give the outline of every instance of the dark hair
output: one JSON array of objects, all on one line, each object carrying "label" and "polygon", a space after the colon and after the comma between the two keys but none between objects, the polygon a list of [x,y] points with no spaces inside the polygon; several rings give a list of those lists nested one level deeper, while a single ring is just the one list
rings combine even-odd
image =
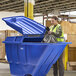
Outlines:
[{"label": "dark hair", "polygon": [[50,18],[57,20],[58,22],[58,17],[54,16],[53,16]]}]

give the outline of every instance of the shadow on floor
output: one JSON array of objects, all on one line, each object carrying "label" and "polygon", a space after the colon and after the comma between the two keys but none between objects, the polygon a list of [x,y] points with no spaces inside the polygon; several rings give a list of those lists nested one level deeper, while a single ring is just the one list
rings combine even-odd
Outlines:
[{"label": "shadow on floor", "polygon": [[[0,63],[0,76],[12,76],[10,75],[9,64],[6,64]],[[65,71],[65,75],[63,76],[76,76],[76,71]],[[47,76],[53,76],[53,69],[51,68]]]}]

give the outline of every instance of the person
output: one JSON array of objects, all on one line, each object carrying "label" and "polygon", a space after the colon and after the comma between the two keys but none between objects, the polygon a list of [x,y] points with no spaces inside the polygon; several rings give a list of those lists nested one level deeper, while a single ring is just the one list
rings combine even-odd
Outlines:
[{"label": "person", "polygon": [[[61,25],[58,23],[58,18],[56,16],[52,16],[54,17],[51,17],[51,26],[50,27],[46,27],[46,32],[42,42],[47,43],[52,43],[63,42],[64,40],[64,33],[63,33]],[[58,76],[58,67],[59,69],[59,76],[64,76],[64,67],[62,57],[63,59],[63,53],[58,60],[59,64],[59,68],[58,65],[57,61],[53,66],[53,72],[54,76]]]},{"label": "person", "polygon": [[[49,33],[47,34],[52,35],[56,38],[57,42],[63,42],[64,40],[64,33],[63,33],[61,25],[58,23],[58,18],[56,16],[52,16],[54,17],[51,17],[51,25],[53,25],[49,27],[50,29],[51,30],[47,32]],[[58,60],[59,64],[59,68],[58,65],[57,61],[53,66],[53,72],[54,76],[58,76],[58,67],[59,69],[59,76],[64,76],[64,67],[62,57],[63,59],[63,55],[62,54]]]}]

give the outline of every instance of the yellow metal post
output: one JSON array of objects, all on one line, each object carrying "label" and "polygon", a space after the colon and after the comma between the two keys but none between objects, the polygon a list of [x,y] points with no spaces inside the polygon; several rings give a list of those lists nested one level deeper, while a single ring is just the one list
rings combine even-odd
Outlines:
[{"label": "yellow metal post", "polygon": [[27,5],[27,0],[24,0],[24,16],[27,17],[28,17],[28,13],[27,15],[28,12],[27,7],[28,3]]},{"label": "yellow metal post", "polygon": [[[64,53],[64,54],[63,58],[64,56],[63,60],[64,64],[64,69],[67,70],[67,66],[68,58],[68,44],[65,48]],[[67,41],[66,40],[66,42],[67,42]]]},{"label": "yellow metal post", "polygon": [[67,66],[68,58],[68,44],[65,49],[65,65],[64,63],[65,67],[65,70],[67,70]]},{"label": "yellow metal post", "polygon": [[24,13],[25,17],[27,17],[31,19],[34,19],[33,14],[33,9],[34,3],[33,5],[34,0],[25,0],[24,3]]}]

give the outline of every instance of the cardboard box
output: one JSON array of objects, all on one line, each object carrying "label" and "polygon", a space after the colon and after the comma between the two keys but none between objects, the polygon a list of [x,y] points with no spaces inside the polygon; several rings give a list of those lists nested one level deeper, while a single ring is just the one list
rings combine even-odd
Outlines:
[{"label": "cardboard box", "polygon": [[0,46],[0,57],[1,61],[3,59],[5,59],[5,46],[3,45],[4,46]]},{"label": "cardboard box", "polygon": [[69,47],[68,50],[69,50],[68,53],[68,60],[71,62],[76,62],[76,47]]},{"label": "cardboard box", "polygon": [[2,31],[0,31],[0,59],[5,59],[5,44],[1,42],[5,41],[6,35],[6,31],[4,30]]},{"label": "cardboard box", "polygon": [[72,34],[76,34],[76,23],[69,23],[71,24],[70,27],[70,31],[68,31]]},{"label": "cardboard box", "polygon": [[15,31],[13,30],[6,30],[6,35],[7,37],[14,36],[15,36]]},{"label": "cardboard box", "polygon": [[60,23],[64,32],[64,33],[69,34],[76,34],[76,23],[71,23],[68,21],[63,21]]},{"label": "cardboard box", "polygon": [[67,65],[67,70],[71,71],[76,70],[76,62],[68,62]]},{"label": "cardboard box", "polygon": [[68,42],[72,42],[72,44],[69,44],[69,47],[76,47],[76,34],[68,34],[67,36]]},{"label": "cardboard box", "polygon": [[7,37],[14,36],[21,36],[23,35],[18,32],[14,30],[6,30],[6,33]]},{"label": "cardboard box", "polygon": [[1,46],[5,45],[1,42],[5,40],[6,36],[6,31],[4,30],[2,31],[0,31],[0,46]]},{"label": "cardboard box", "polygon": [[22,36],[22,34],[16,31],[15,32],[16,36]]},{"label": "cardboard box", "polygon": [[[64,33],[69,34],[70,33],[69,29],[70,31],[70,23],[67,21],[62,21],[61,23],[62,29]],[[67,28],[68,28],[68,29],[67,30]]]}]

